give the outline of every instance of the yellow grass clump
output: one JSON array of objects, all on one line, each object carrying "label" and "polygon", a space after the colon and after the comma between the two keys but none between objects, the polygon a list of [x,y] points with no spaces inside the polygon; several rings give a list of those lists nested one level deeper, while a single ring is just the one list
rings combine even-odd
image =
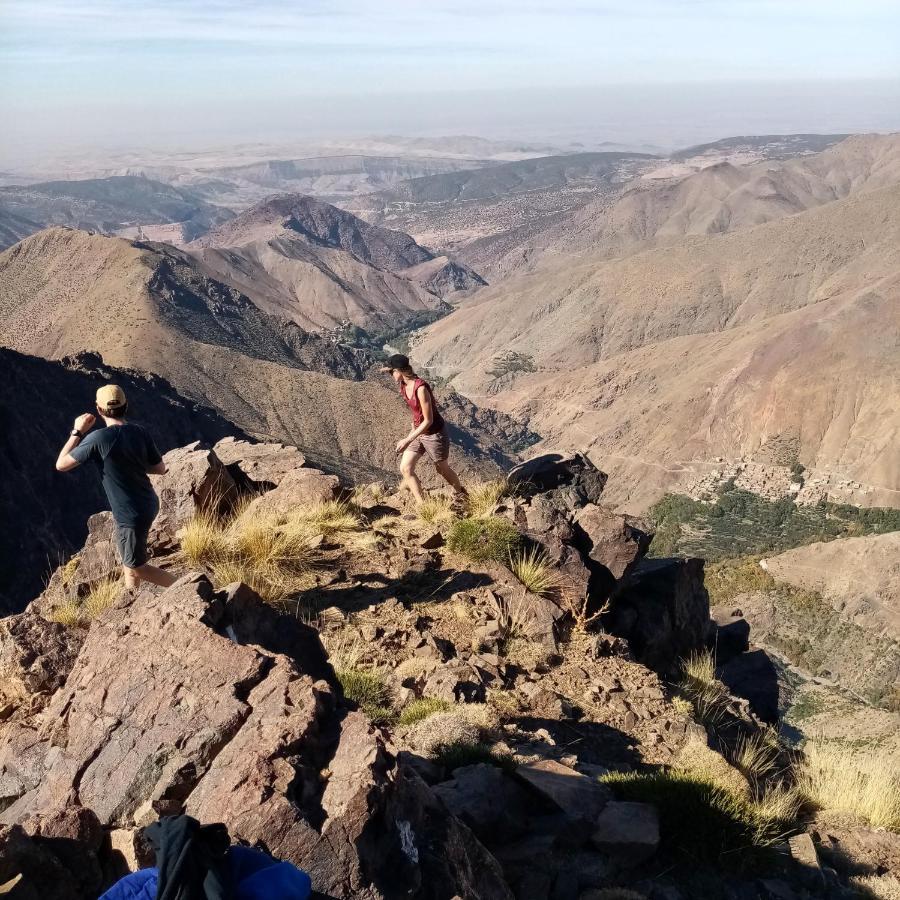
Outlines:
[{"label": "yellow grass clump", "polygon": [[679,685],[680,690],[691,703],[698,720],[704,724],[713,725],[721,723],[725,717],[729,696],[727,689],[715,676],[715,663],[712,654],[708,650],[690,655],[682,664],[682,675]]},{"label": "yellow grass clump", "polygon": [[104,611],[115,603],[121,595],[123,584],[119,576],[110,575],[101,579],[92,585],[87,595],[79,601],[73,600],[67,600],[55,608],[50,616],[51,620],[68,627],[87,626]]},{"label": "yellow grass clump", "polygon": [[476,518],[490,517],[508,488],[505,479],[496,479],[467,488],[469,496],[467,503],[469,515]]},{"label": "yellow grass clump", "polygon": [[430,525],[437,525],[452,520],[454,516],[451,498],[441,494],[432,494],[419,504],[417,510],[417,518]]},{"label": "yellow grass clump", "polygon": [[900,767],[896,758],[884,752],[876,754],[852,754],[840,746],[813,741],[804,746],[804,760],[799,765],[797,781],[798,787],[808,802],[823,810],[847,815],[876,827],[881,827],[894,831],[900,831]]},{"label": "yellow grass clump", "polygon": [[527,550],[521,550],[510,554],[509,564],[510,569],[517,578],[531,593],[542,596],[550,593],[558,585],[558,575],[544,552],[535,547]]}]

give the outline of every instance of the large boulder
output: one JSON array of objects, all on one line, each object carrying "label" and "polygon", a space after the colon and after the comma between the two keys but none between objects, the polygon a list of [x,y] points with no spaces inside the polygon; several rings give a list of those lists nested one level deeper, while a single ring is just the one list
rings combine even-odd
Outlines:
[{"label": "large boulder", "polygon": [[45,619],[30,609],[23,613],[0,620],[0,721],[37,712],[48,702],[51,696],[64,682],[74,664],[83,639],[82,633]]},{"label": "large boulder", "polygon": [[629,516],[621,515],[594,503],[583,506],[576,514],[574,519],[581,549],[592,562],[604,567],[615,580],[624,578],[645,555],[653,537],[652,529],[643,521]]},{"label": "large boulder", "polygon": [[628,640],[631,651],[639,661],[661,673],[669,673],[676,669],[680,660],[703,648],[709,620],[709,598],[703,582],[704,560],[697,558],[682,559],[644,559],[633,572],[619,583],[612,595],[608,627],[612,632]]},{"label": "large boulder", "polygon": [[28,835],[20,825],[0,826],[0,886],[14,881],[10,896],[16,900],[84,900],[86,895],[81,893],[72,873],[45,843]]},{"label": "large boulder", "polygon": [[296,447],[275,443],[256,443],[227,436],[215,444],[213,450],[218,459],[226,466],[234,479],[243,488],[258,492],[263,492],[277,486],[288,473],[305,465],[306,459]]},{"label": "large boulder", "polygon": [[151,530],[150,545],[157,550],[170,550],[178,546],[178,531],[199,511],[223,512],[230,508],[238,498],[238,487],[232,475],[211,448],[199,441],[166,453],[163,458],[167,468],[166,475],[151,477],[160,502],[160,510]]},{"label": "large boulder", "polygon": [[340,496],[341,488],[337,476],[326,474],[314,468],[299,468],[286,473],[275,488],[254,499],[248,506],[247,514],[285,514],[294,509],[334,500]]}]

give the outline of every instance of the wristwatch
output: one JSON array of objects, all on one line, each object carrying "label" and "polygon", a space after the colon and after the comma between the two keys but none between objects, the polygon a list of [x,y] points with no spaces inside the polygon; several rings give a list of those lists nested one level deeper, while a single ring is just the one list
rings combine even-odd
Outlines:
[{"label": "wristwatch", "polygon": [[83,438],[83,434],[79,431],[77,429],[73,429],[73,430],[70,435],[71,436],[78,437],[79,439]]}]

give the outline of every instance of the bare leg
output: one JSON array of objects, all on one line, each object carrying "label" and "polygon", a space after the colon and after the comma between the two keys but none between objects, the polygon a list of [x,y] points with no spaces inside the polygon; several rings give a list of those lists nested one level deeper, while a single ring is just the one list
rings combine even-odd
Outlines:
[{"label": "bare leg", "polygon": [[136,591],[140,584],[140,578],[136,570],[123,565],[123,575],[126,587],[131,591]]},{"label": "bare leg", "polygon": [[425,496],[418,478],[415,472],[415,468],[421,454],[414,453],[408,449],[403,452],[400,464],[400,470],[405,485],[419,503],[425,501]]},{"label": "bare leg", "polygon": [[162,569],[149,564],[145,564],[135,569],[124,567],[126,584],[131,589],[136,589],[142,580],[163,587],[168,587],[175,583],[176,577]]},{"label": "bare leg", "polygon": [[460,497],[467,497],[467,492],[461,483],[458,476],[450,466],[448,460],[441,460],[434,463],[436,471],[452,486],[456,495]]}]

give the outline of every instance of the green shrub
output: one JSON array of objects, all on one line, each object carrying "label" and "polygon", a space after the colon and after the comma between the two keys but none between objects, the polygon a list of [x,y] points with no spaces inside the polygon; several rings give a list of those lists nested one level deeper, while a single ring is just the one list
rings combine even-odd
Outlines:
[{"label": "green shrub", "polygon": [[342,686],[345,698],[356,704],[376,725],[389,724],[395,717],[390,690],[382,674],[374,670],[350,668],[336,671],[337,677]]},{"label": "green shrub", "polygon": [[516,765],[511,755],[499,753],[485,743],[469,743],[459,742],[440,746],[433,754],[434,761],[443,766],[448,772],[466,766],[484,763],[497,766],[510,773],[515,772]]},{"label": "green shrub", "polygon": [[413,700],[399,714],[398,723],[405,726],[412,725],[440,712],[445,712],[452,708],[452,704],[445,700],[437,698],[427,697]]},{"label": "green shrub", "polygon": [[450,550],[463,556],[474,562],[482,562],[491,560],[507,564],[513,552],[522,544],[522,536],[508,519],[497,517],[467,518],[454,521],[450,528],[447,543]]}]

